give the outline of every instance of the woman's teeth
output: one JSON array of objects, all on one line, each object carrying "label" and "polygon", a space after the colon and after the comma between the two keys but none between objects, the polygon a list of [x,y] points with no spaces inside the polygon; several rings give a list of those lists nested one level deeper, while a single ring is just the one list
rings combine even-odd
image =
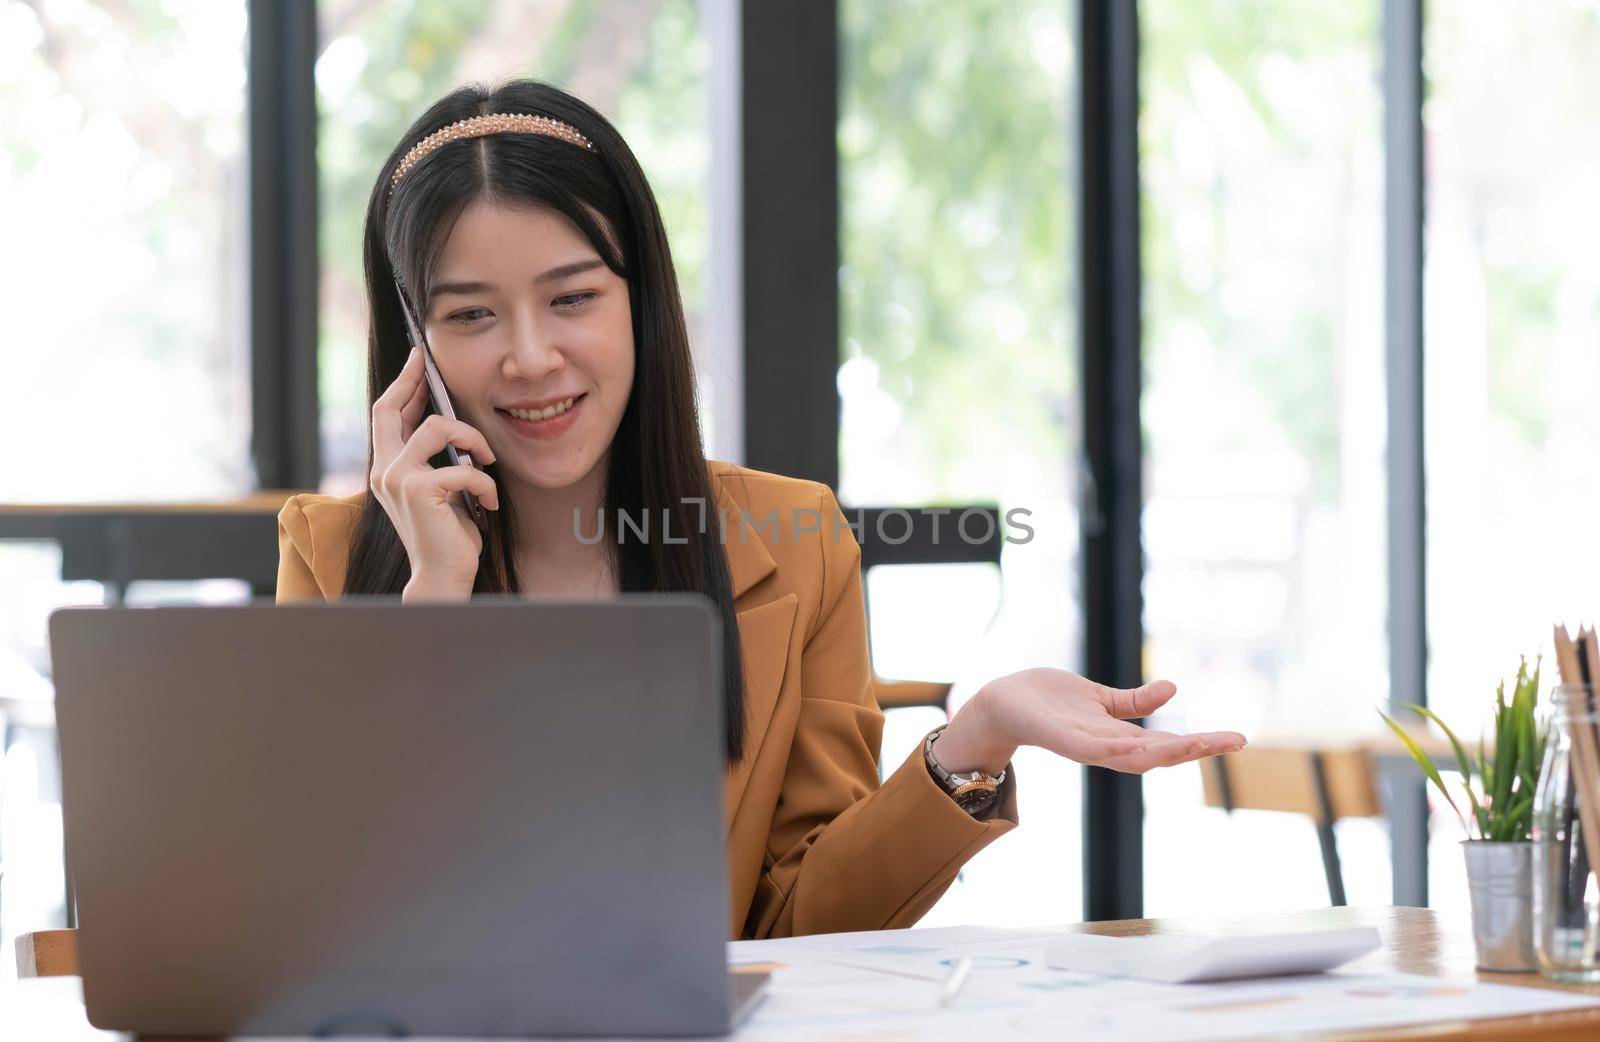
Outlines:
[{"label": "woman's teeth", "polygon": [[505,410],[514,417],[528,421],[536,421],[549,418],[565,412],[573,405],[575,398],[568,398],[563,401],[547,407],[541,410],[509,409]]}]

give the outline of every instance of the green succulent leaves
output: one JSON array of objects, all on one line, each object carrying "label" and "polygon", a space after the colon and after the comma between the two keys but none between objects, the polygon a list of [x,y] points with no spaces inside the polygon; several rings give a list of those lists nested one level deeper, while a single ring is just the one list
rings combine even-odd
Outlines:
[{"label": "green succulent leaves", "polygon": [[1395,719],[1380,709],[1379,714],[1392,729],[1428,779],[1448,801],[1471,838],[1496,842],[1527,841],[1531,836],[1533,802],[1548,736],[1548,724],[1539,720],[1536,713],[1540,666],[1537,659],[1530,673],[1525,657],[1520,663],[1509,704],[1503,681],[1496,691],[1493,722],[1494,745],[1491,755],[1480,737],[1476,757],[1470,756],[1460,740],[1444,721],[1426,707],[1410,703],[1393,703],[1433,722],[1444,732],[1452,747],[1472,814],[1470,823],[1460,809],[1430,757]]}]

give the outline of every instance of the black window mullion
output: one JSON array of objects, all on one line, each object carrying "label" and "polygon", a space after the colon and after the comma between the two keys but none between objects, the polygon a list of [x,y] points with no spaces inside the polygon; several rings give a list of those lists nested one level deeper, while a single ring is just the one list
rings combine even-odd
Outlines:
[{"label": "black window mullion", "polygon": [[[1141,321],[1140,193],[1138,154],[1138,26],[1136,5],[1126,0],[1078,0],[1079,105],[1079,300],[1085,494],[1079,513],[1085,673],[1098,682],[1132,687],[1142,682],[1142,650]],[[1099,768],[1084,768],[1084,918],[1091,920],[1138,918],[1142,913],[1142,818],[1140,777]]]},{"label": "black window mullion", "polygon": [[756,468],[819,481],[836,488],[839,475],[839,399],[837,387],[840,341],[837,123],[838,101],[838,20],[835,0],[790,4],[745,1],[739,5],[741,63],[743,351],[744,462]]},{"label": "black window mullion", "polygon": [[248,141],[251,394],[252,412],[251,450],[259,488],[316,488],[321,472],[317,369],[318,295],[315,62],[317,38],[314,0],[248,0]]}]

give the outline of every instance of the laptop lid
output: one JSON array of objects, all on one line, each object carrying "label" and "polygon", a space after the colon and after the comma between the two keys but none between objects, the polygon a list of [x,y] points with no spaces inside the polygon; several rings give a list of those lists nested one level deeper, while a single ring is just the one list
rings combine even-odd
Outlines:
[{"label": "laptop lid", "polygon": [[637,595],[606,602],[535,602],[510,598],[405,608],[388,599],[310,605],[58,610],[50,624],[62,752],[66,841],[77,889],[85,1005],[95,1026],[154,1034],[688,1035],[721,1033],[728,1027],[720,618],[704,597]]}]

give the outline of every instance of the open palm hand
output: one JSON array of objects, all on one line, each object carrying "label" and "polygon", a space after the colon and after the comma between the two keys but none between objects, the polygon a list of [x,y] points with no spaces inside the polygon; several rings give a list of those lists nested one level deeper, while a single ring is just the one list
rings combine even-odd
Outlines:
[{"label": "open palm hand", "polygon": [[1062,669],[1032,668],[991,681],[960,711],[939,739],[939,760],[952,771],[980,768],[998,772],[1019,745],[1038,746],[1080,763],[1136,774],[1242,748],[1247,740],[1238,732],[1222,731],[1182,735],[1143,727],[1132,721],[1150,715],[1176,695],[1176,685],[1160,679],[1132,689],[1111,688]]}]

